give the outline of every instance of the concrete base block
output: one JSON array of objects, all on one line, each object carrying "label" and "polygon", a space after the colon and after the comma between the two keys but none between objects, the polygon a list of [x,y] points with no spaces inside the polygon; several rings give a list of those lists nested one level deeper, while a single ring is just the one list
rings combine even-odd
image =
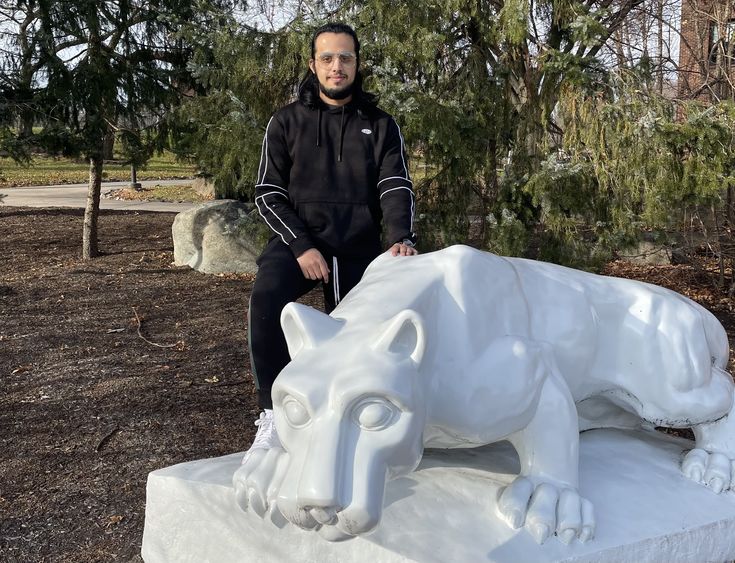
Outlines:
[{"label": "concrete base block", "polygon": [[145,563],[181,562],[338,563],[363,562],[413,562],[430,563],[462,562],[629,561],[673,561],[682,562],[725,561],[735,559],[735,492],[718,495],[682,476],[679,467],[683,452],[693,447],[691,442],[657,433],[596,430],[581,435],[580,493],[594,503],[597,521],[596,538],[584,544],[575,541],[567,547],[554,537],[538,546],[525,530],[512,530],[499,520],[494,509],[499,488],[510,483],[520,468],[514,449],[507,442],[472,450],[428,450],[415,473],[388,483],[382,524],[373,534],[340,543],[331,543],[289,524],[282,529],[236,507],[231,480],[243,454],[181,464],[152,472],[148,478],[146,516],[142,553]]}]

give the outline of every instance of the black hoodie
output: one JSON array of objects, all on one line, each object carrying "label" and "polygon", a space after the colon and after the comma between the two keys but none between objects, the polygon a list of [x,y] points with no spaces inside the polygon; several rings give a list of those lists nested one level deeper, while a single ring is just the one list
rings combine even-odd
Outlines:
[{"label": "black hoodie", "polygon": [[294,102],[275,113],[266,128],[255,192],[255,202],[266,223],[292,251],[295,257],[314,247],[327,254],[340,257],[377,255],[381,251],[380,224],[384,218],[386,230],[385,242],[391,244],[407,239],[415,240],[413,229],[415,202],[400,128],[392,117],[375,107],[358,108],[353,101],[344,106],[329,106],[320,102],[318,109],[309,109],[299,102]]}]

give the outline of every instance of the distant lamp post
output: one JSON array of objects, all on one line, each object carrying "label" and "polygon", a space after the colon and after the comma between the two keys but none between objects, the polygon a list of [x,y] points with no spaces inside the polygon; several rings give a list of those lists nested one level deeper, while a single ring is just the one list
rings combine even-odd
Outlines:
[{"label": "distant lamp post", "polygon": [[135,163],[131,163],[131,181],[129,187],[131,189],[138,191],[142,190],[142,184],[137,181],[137,173]]}]

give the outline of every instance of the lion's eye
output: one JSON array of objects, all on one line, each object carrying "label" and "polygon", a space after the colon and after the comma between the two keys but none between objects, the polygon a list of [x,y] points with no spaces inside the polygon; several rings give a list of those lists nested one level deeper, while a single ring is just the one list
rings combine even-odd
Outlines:
[{"label": "lion's eye", "polygon": [[353,412],[353,419],[362,429],[374,431],[381,430],[389,426],[394,420],[396,413],[395,407],[387,401],[382,399],[372,398],[361,401],[355,408]]},{"label": "lion's eye", "polygon": [[308,412],[302,404],[294,398],[289,396],[284,399],[283,404],[283,411],[288,422],[295,428],[302,427],[310,422],[310,417]]}]

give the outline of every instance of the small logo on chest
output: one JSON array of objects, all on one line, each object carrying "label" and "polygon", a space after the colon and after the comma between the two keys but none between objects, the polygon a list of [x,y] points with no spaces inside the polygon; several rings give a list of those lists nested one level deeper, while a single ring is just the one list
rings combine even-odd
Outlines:
[{"label": "small logo on chest", "polygon": [[366,135],[370,135],[372,132],[371,130],[366,128],[367,129],[362,129],[361,132]]}]

